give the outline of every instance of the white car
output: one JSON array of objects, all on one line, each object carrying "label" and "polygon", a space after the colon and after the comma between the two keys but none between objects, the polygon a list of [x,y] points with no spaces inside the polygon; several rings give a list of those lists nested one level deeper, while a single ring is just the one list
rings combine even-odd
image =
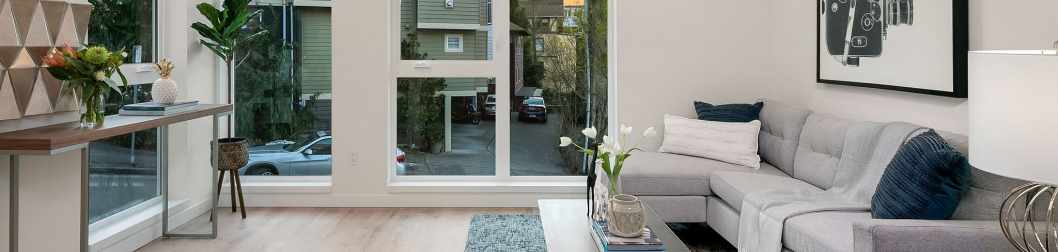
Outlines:
[{"label": "white car", "polygon": [[488,95],[485,102],[485,115],[486,117],[494,119],[496,115],[496,99],[495,95]]}]

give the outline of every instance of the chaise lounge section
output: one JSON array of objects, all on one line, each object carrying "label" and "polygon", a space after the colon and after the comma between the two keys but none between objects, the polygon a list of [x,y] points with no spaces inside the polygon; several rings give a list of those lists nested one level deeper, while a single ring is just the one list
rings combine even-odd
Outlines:
[{"label": "chaise lounge section", "polygon": [[[638,196],[670,223],[706,223],[731,244],[738,242],[739,214],[743,198],[749,194],[767,191],[823,191],[833,186],[837,163],[843,152],[846,130],[857,122],[769,101],[760,113],[762,127],[759,136],[759,153],[763,161],[758,169],[697,157],[655,152],[638,152],[626,161],[620,184],[621,192]],[[1000,230],[997,220],[1000,206],[1008,190],[1025,182],[1006,178],[973,169],[970,184],[951,220],[907,220],[873,219],[870,212],[821,212],[796,216],[786,221],[782,239],[784,250],[793,251],[1008,251],[1013,250]],[[962,153],[967,153],[968,139],[963,135],[940,133],[950,144]]]}]

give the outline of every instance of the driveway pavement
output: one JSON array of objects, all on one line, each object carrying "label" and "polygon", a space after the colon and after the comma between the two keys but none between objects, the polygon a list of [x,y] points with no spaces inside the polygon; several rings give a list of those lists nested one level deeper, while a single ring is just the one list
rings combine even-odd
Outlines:
[{"label": "driveway pavement", "polygon": [[[495,174],[495,121],[482,121],[479,125],[467,124],[453,124],[452,135],[452,152],[433,154],[417,152],[407,152],[408,161],[412,164],[407,168],[406,175],[485,175],[490,176]],[[516,121],[517,112],[511,114],[511,172],[513,176],[559,176],[568,175],[558,151],[559,125],[559,116],[556,112],[549,115],[550,120],[545,123]]]}]

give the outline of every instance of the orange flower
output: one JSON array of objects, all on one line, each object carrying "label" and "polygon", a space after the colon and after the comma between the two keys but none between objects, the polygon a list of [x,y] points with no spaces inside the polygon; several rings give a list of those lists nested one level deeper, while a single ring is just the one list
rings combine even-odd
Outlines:
[{"label": "orange flower", "polygon": [[79,56],[76,50],[73,49],[68,43],[64,43],[63,51],[67,56],[75,59],[79,58]]},{"label": "orange flower", "polygon": [[53,48],[49,53],[45,54],[43,58],[43,63],[49,67],[64,67],[66,64],[63,53],[58,50]]}]

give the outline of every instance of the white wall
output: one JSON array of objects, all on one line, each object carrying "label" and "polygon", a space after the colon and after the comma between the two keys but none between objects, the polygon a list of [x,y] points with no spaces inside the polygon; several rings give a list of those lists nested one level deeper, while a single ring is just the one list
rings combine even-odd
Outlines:
[{"label": "white wall", "polygon": [[[885,121],[906,121],[958,133],[967,133],[967,100],[882,90],[821,84],[815,83],[815,16],[807,13],[818,12],[814,1],[799,1],[773,0],[770,11],[771,19],[782,22],[773,22],[770,30],[772,74],[770,80],[762,84],[764,93],[768,98],[787,102],[811,108],[816,111],[858,120]],[[1058,17],[1053,10],[1058,9],[1058,2],[1047,0],[971,0],[970,5],[970,50],[1001,49],[1042,49],[1058,38]]]},{"label": "white wall", "polygon": [[[609,54],[616,58],[616,73],[611,78],[617,81],[617,120],[639,129],[654,126],[663,131],[663,115],[669,114],[694,117],[693,100],[716,103],[753,102],[761,97],[759,84],[767,81],[766,63],[769,58],[768,28],[776,22],[766,14],[770,6],[767,1],[728,1],[666,0],[662,5],[657,1],[638,0],[634,1],[618,1],[616,10],[609,12],[617,17],[616,49]],[[644,149],[653,150],[660,142],[660,136],[642,144]]]}]

